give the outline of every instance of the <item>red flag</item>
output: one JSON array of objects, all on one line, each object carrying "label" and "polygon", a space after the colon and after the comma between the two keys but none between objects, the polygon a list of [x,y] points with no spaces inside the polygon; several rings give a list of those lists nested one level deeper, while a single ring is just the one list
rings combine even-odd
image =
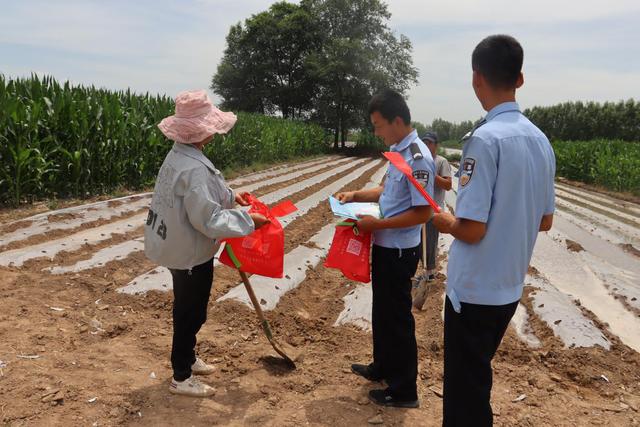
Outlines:
[{"label": "red flag", "polygon": [[418,190],[431,206],[435,213],[440,213],[441,210],[437,203],[433,199],[426,191],[420,183],[414,178],[412,173],[412,169],[407,163],[400,153],[396,152],[386,152],[382,154],[397,168],[397,169],[401,171]]}]

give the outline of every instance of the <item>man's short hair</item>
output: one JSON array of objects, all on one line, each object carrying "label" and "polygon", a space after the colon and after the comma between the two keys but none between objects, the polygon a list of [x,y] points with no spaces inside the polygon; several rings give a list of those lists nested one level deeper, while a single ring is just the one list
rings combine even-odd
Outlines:
[{"label": "man's short hair", "polygon": [[389,122],[392,122],[396,117],[400,117],[406,125],[410,125],[411,121],[410,111],[404,99],[400,93],[390,89],[387,89],[373,96],[369,103],[368,110],[369,115],[370,115],[377,111]]},{"label": "man's short hair", "polygon": [[517,40],[511,36],[507,35],[491,35],[482,40],[475,48],[472,54],[472,69],[482,75],[493,88],[498,89],[514,89],[522,69],[523,59],[523,49]]}]

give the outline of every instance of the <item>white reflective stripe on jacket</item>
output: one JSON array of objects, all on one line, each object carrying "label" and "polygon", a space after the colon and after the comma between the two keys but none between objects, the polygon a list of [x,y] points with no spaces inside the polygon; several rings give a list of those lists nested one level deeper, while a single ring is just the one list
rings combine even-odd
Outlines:
[{"label": "white reflective stripe on jacket", "polygon": [[213,257],[220,245],[219,241],[224,238],[244,236],[254,232],[254,223],[247,213],[239,209],[233,209],[235,205],[234,191],[228,188],[221,174],[200,150],[190,145],[175,143],[163,162],[157,177],[148,217],[145,226],[145,253],[148,258],[160,265],[174,269],[190,269],[205,262]]}]

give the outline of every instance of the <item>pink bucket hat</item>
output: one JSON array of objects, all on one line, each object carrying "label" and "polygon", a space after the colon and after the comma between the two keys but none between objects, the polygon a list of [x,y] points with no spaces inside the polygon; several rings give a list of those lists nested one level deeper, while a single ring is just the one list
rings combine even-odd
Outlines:
[{"label": "pink bucket hat", "polygon": [[189,144],[199,142],[214,134],[227,133],[235,125],[237,118],[233,112],[224,112],[215,107],[210,100],[205,90],[197,90],[195,91],[185,91],[178,94],[175,101],[175,115],[167,117],[160,122],[158,127],[166,137],[179,143]]}]

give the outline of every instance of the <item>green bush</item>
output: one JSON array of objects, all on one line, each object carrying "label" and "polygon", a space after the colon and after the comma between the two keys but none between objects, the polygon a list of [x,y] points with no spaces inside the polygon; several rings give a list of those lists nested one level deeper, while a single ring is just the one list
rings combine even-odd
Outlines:
[{"label": "green bush", "polygon": [[377,137],[373,134],[372,130],[368,128],[365,128],[360,130],[354,135],[355,139],[355,148],[354,152],[359,154],[374,155],[379,155],[380,153],[388,150],[388,147],[386,147],[381,138]]},{"label": "green bush", "polygon": [[[0,75],[0,204],[15,204],[43,197],[81,197],[108,192],[121,187],[136,189],[152,184],[159,168],[171,144],[156,127],[161,119],[173,113],[175,103],[168,96],[137,95],[128,90],[115,92],[93,87],[73,86],[66,82],[62,85],[51,77],[18,79],[8,79]],[[327,151],[323,130],[318,126],[258,115],[240,113],[238,123],[232,132],[207,146],[207,153],[221,169],[231,165],[248,165],[256,161],[269,162]]]}]

